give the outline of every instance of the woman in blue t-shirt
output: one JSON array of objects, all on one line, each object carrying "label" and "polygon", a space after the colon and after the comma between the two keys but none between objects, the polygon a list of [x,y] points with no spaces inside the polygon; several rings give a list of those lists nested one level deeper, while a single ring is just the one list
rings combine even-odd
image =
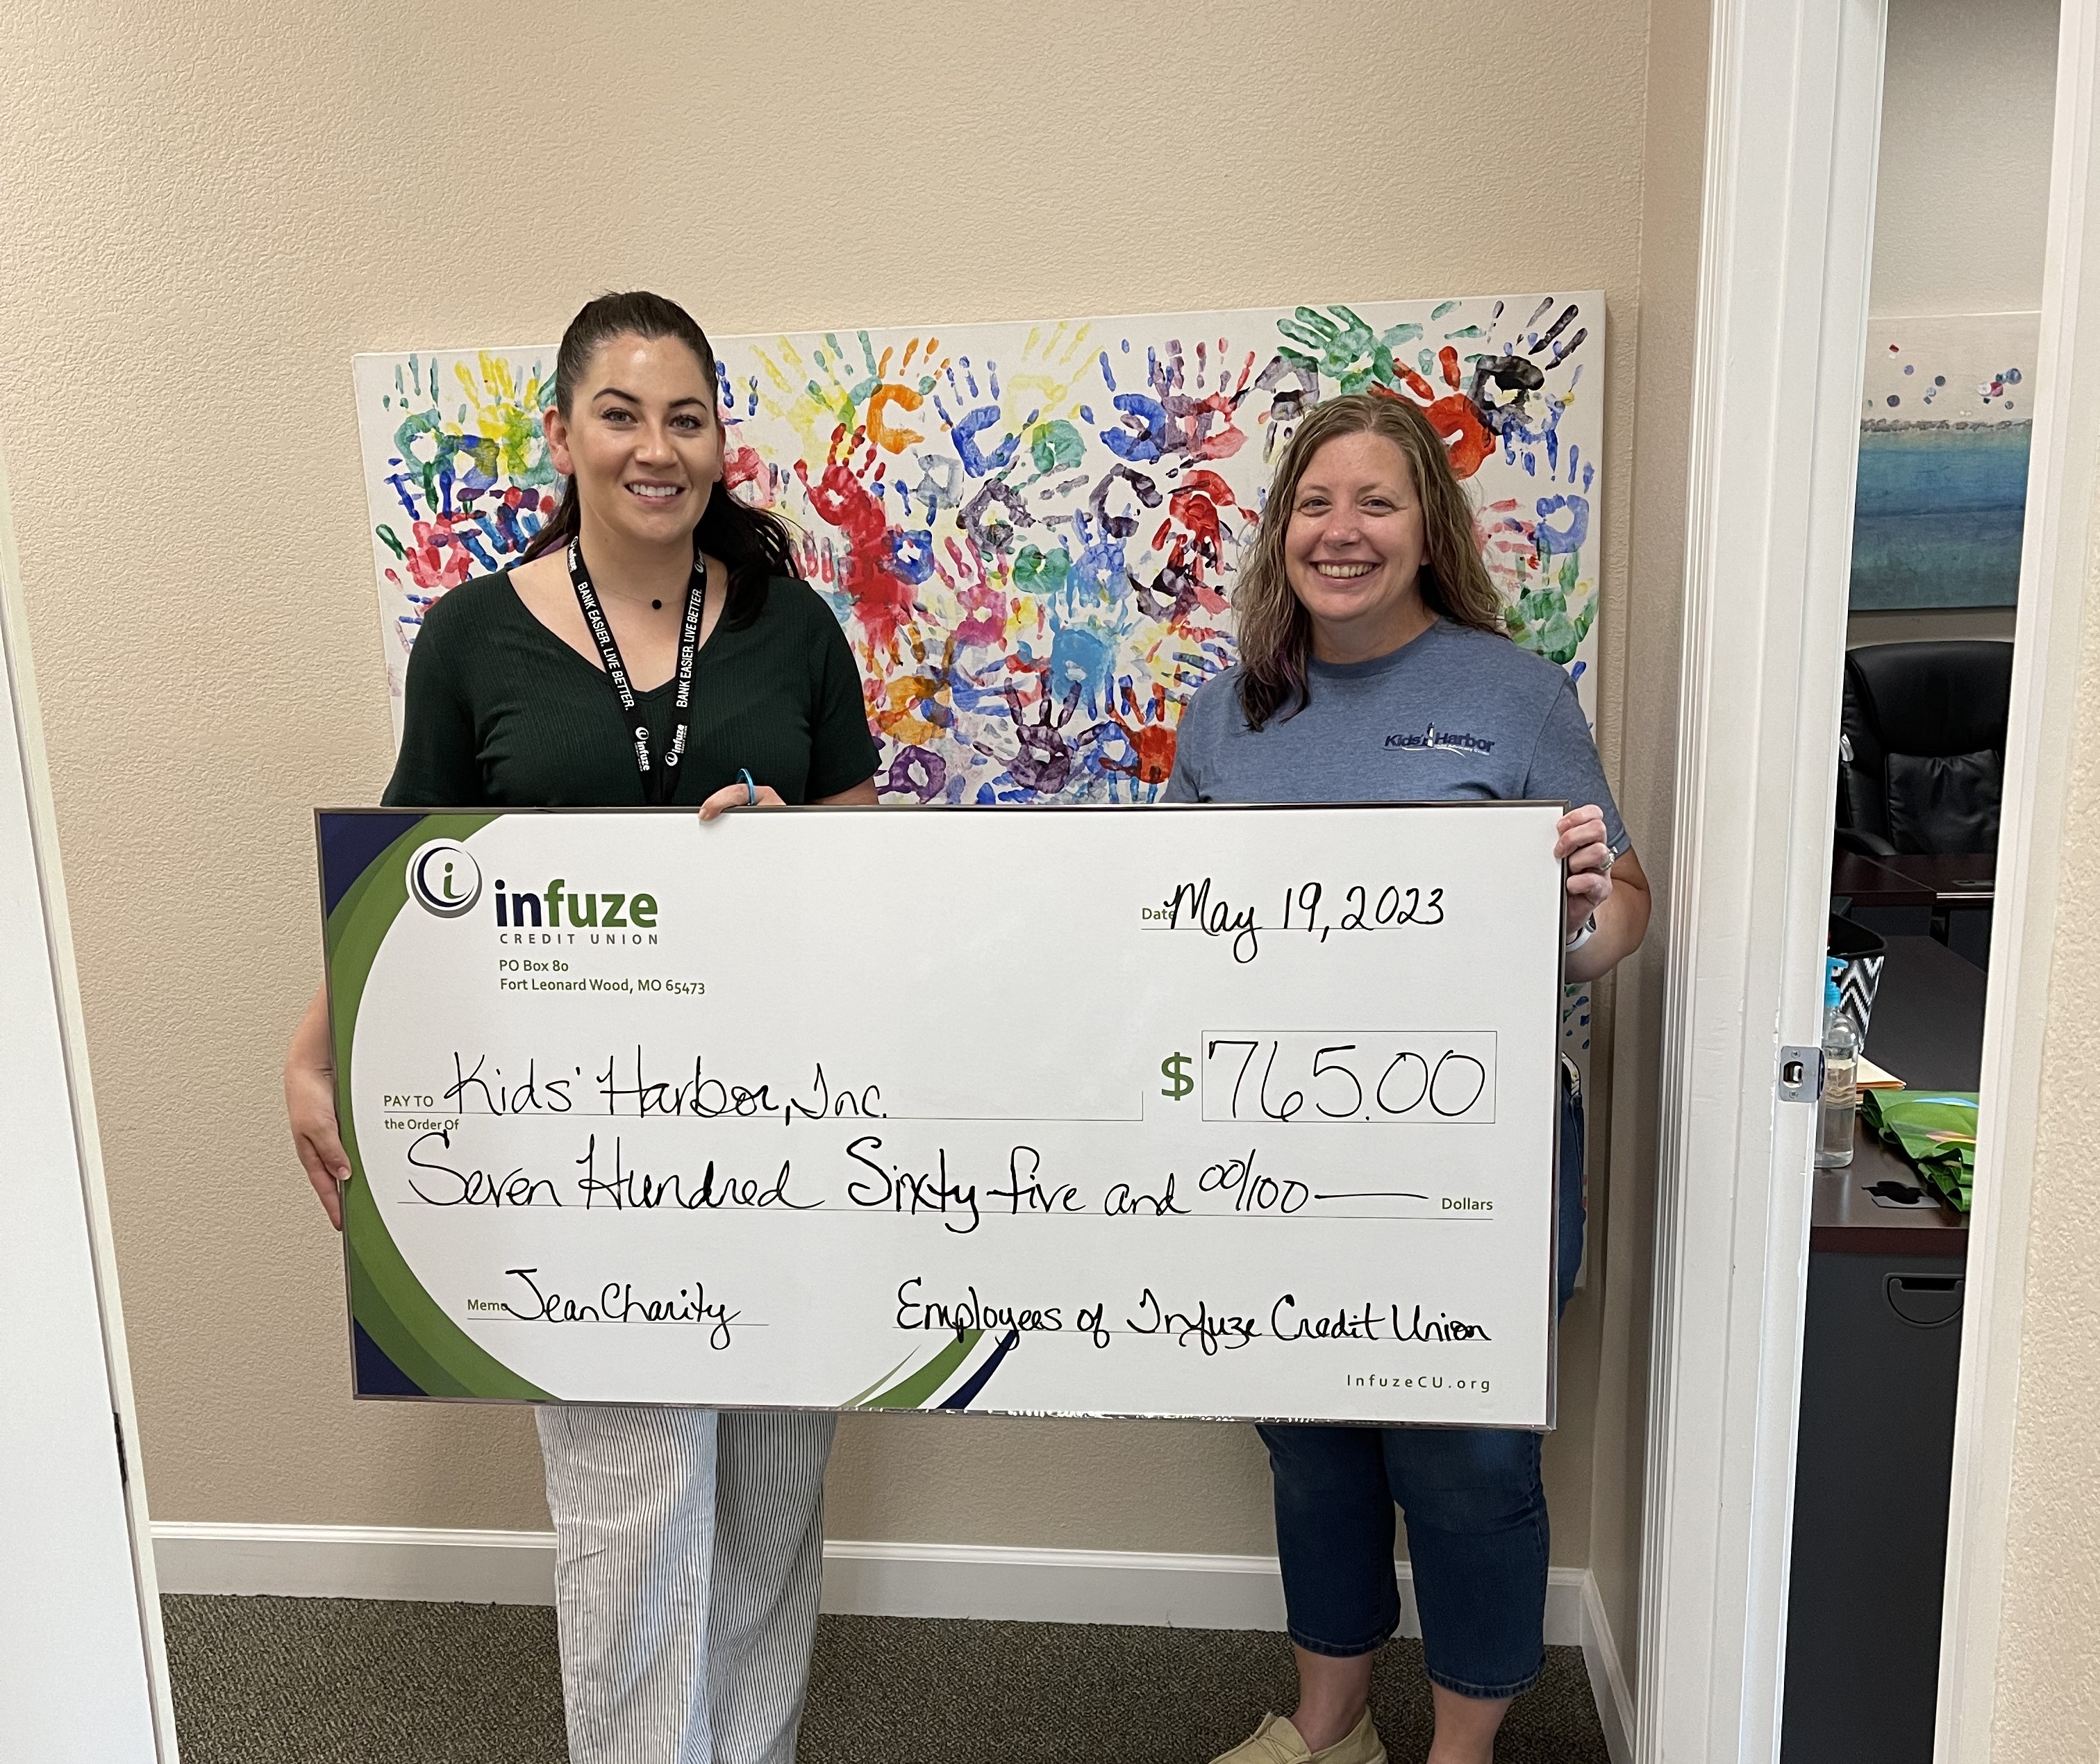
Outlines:
[{"label": "woman in blue t-shirt", "polygon": [[[1567,978],[1594,981],[1639,946],[1648,922],[1650,893],[1618,816],[1571,681],[1561,668],[1509,641],[1466,496],[1428,420],[1411,404],[1376,395],[1334,398],[1308,412],[1282,455],[1252,552],[1235,593],[1241,663],[1197,693],[1181,722],[1167,800],[1285,802],[1558,798],[1582,805],[1560,820],[1555,854],[1567,860]],[[1260,1428],[1273,1460],[1277,1532],[1300,1695],[1292,1718],[1271,1717],[1217,1764],[1383,1764],[1386,1755],[1369,1716],[1372,1660],[1400,1619],[1393,1557],[1395,1503],[1403,1510],[1436,1721],[1430,1764],[1486,1764],[1509,1701],[1542,1671],[1549,1529],[1536,1432],[1482,1428],[1280,1427]],[[1560,1303],[1564,1307],[1582,1254],[1582,1113],[1570,1072],[1563,1094]]]}]

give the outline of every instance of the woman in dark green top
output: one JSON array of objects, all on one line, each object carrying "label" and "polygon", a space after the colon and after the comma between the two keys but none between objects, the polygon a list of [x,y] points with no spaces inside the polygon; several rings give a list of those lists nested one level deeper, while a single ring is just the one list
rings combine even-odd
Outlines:
[{"label": "woman in dark green top", "polygon": [[[549,559],[559,573],[537,585],[576,624],[577,642],[559,636],[536,609],[530,565],[462,584],[431,608],[410,657],[403,743],[384,803],[404,807],[642,805],[645,791],[615,695],[595,659],[558,546]],[[755,584],[753,618],[742,627],[717,625],[712,604],[704,610],[705,641],[696,657],[690,753],[678,770],[670,800],[697,807],[718,796],[718,808],[746,802],[740,770],[751,772],[761,801],[875,801],[876,749],[868,732],[858,668],[836,619],[817,593],[801,580],[775,575]],[[636,695],[659,736],[671,717],[673,680]],[[619,635],[621,608],[587,540],[591,572]],[[620,650],[642,681],[642,646],[620,636]],[[664,614],[683,598],[687,559]]]},{"label": "woman in dark green top", "polygon": [[[638,293],[592,301],[565,333],[557,364],[556,406],[543,416],[552,461],[568,481],[559,510],[514,569],[457,588],[431,608],[411,655],[403,741],[386,804],[427,808],[692,805],[704,819],[746,805],[875,803],[876,761],[854,659],[827,605],[797,578],[784,523],[735,501],[724,485],[715,360],[700,329],[673,302]],[[821,1568],[821,1493],[832,1416],[662,1408],[541,1405],[536,1411],[557,1541],[557,1592],[570,1754],[577,1764],[792,1764],[814,1631]],[[318,994],[293,1040],[285,1079],[295,1146],[330,1219],[341,1228],[338,1184],[351,1174],[338,1135],[324,1012]]]}]

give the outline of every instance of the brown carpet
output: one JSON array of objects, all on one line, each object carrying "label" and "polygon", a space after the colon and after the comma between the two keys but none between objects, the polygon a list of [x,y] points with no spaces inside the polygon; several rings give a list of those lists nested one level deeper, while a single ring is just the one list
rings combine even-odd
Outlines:
[{"label": "brown carpet", "polygon": [[[1288,1706],[1293,1676],[1286,1638],[1268,1633],[829,1616],[821,1621],[799,1764],[1201,1764],[1247,1734],[1264,1709]],[[163,1601],[184,1764],[562,1764],[565,1759],[553,1613],[545,1608],[274,1598],[170,1596]],[[1555,1647],[1542,1684],[1515,1704],[1498,1749],[1498,1764],[1606,1764],[1607,1756],[1578,1649]],[[1381,1656],[1374,1690],[1374,1716],[1396,1764],[1418,1764],[1428,1745],[1429,1702],[1418,1642],[1396,1642]]]}]

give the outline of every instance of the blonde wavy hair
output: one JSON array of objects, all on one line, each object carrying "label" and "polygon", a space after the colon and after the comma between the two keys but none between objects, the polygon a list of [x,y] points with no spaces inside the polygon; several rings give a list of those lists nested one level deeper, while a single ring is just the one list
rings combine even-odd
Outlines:
[{"label": "blonde wavy hair", "polygon": [[1429,609],[1457,624],[1507,637],[1502,603],[1484,563],[1470,501],[1451,467],[1445,447],[1418,406],[1389,394],[1340,395],[1317,404],[1302,418],[1280,460],[1253,543],[1233,593],[1240,657],[1239,699],[1249,726],[1258,731],[1281,710],[1286,719],[1310,702],[1311,618],[1288,583],[1284,542],[1299,481],[1321,447],[1336,439],[1365,432],[1383,436],[1396,445],[1406,460],[1423,513],[1427,553],[1417,583]]}]

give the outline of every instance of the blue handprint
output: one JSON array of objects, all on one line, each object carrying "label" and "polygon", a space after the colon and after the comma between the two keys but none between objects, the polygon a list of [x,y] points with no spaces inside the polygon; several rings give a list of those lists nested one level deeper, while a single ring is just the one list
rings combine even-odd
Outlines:
[{"label": "blue handprint", "polygon": [[1190,390],[1188,361],[1181,342],[1171,340],[1163,359],[1156,350],[1147,349],[1148,393],[1119,391],[1106,351],[1099,356],[1101,371],[1122,423],[1100,431],[1101,443],[1126,461],[1151,463],[1170,455],[1185,455],[1199,459],[1222,458],[1237,452],[1246,438],[1234,422],[1238,406],[1247,394],[1256,357],[1249,352],[1235,382],[1229,385],[1220,342],[1217,383],[1207,391],[1211,351],[1207,343],[1198,342],[1193,390]]},{"label": "blue handprint", "polygon": [[978,445],[977,436],[1003,419],[1002,394],[995,363],[986,363],[986,373],[991,403],[966,408],[964,397],[974,400],[985,395],[967,357],[945,369],[950,395],[961,415],[952,414],[946,402],[938,392],[933,396],[936,410],[949,429],[957,456],[968,477],[979,478],[1004,470],[1014,461],[1023,434],[1039,421],[1040,412],[1031,412],[1020,425],[987,452]]},{"label": "blue handprint", "polygon": [[1112,405],[1121,415],[1121,424],[1099,430],[1101,440],[1110,450],[1127,462],[1148,463],[1158,461],[1174,445],[1173,426],[1163,404],[1145,393],[1119,391],[1106,351],[1099,358],[1103,380],[1111,393]]}]

